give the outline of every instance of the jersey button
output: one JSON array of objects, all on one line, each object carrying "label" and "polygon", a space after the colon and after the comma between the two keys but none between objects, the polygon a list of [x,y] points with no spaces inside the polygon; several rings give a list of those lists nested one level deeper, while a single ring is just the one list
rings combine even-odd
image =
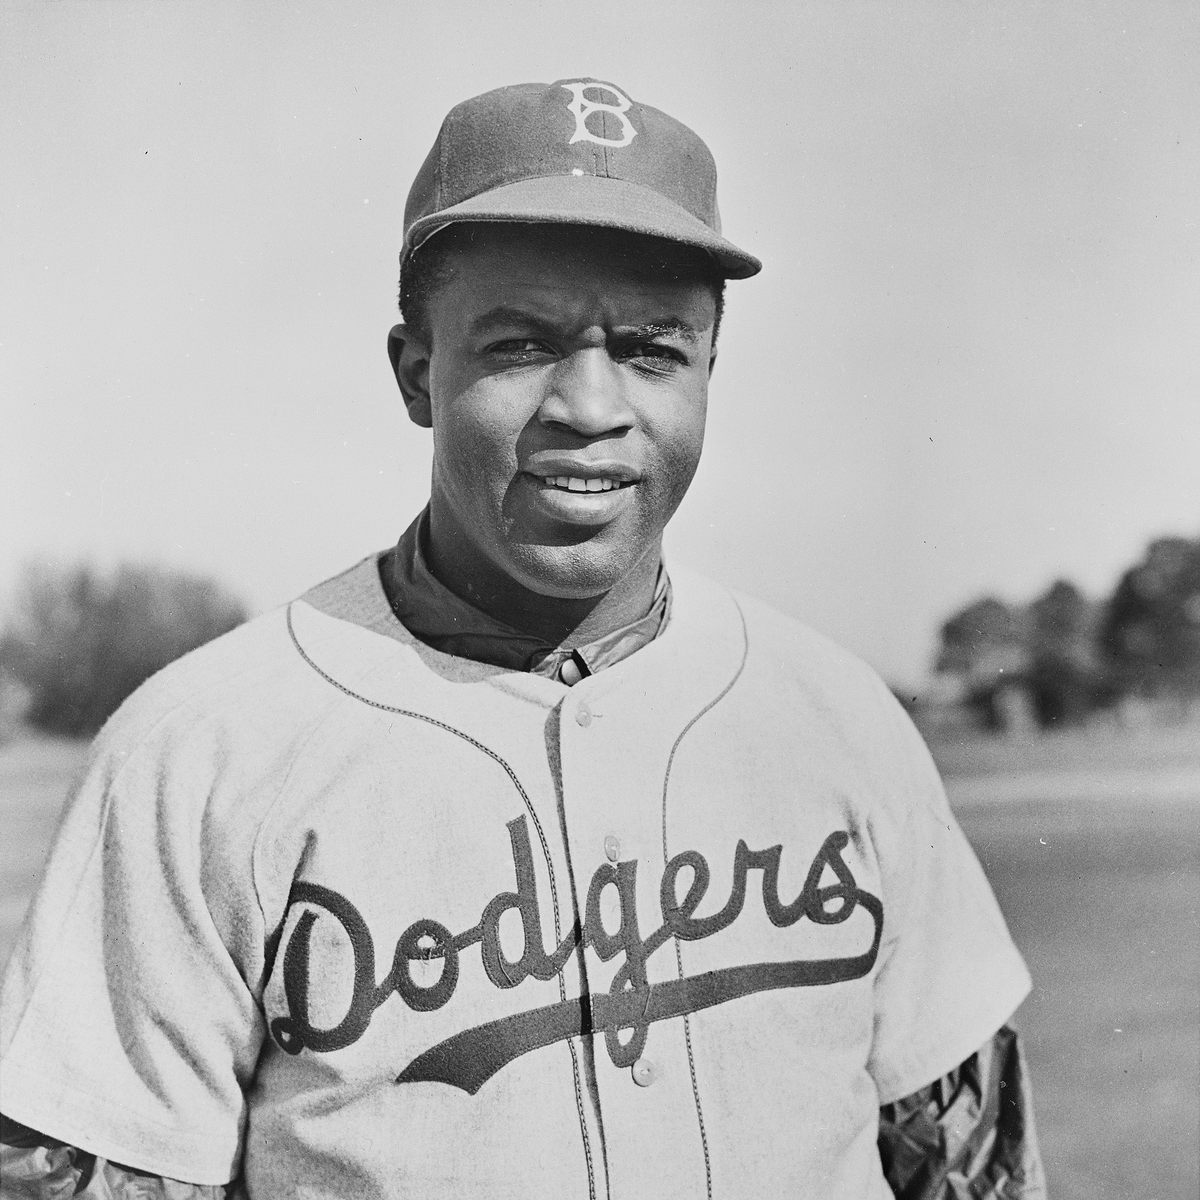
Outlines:
[{"label": "jersey button", "polygon": [[604,849],[607,860],[616,864],[620,857],[620,840],[614,835],[607,835],[604,840]]},{"label": "jersey button", "polygon": [[585,704],[581,704],[576,711],[575,716],[575,720],[578,725],[585,728],[589,726],[593,719],[593,715],[589,707]]},{"label": "jersey button", "polygon": [[632,1075],[636,1084],[641,1087],[649,1087],[656,1081],[658,1072],[653,1062],[645,1058],[639,1058],[632,1066]]}]

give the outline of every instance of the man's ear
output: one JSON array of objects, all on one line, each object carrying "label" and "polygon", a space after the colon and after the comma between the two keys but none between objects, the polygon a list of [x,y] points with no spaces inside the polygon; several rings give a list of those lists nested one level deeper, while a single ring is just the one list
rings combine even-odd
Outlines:
[{"label": "man's ear", "polygon": [[424,340],[410,327],[400,324],[391,328],[388,339],[388,355],[410,418],[418,427],[431,428],[432,418],[429,384],[430,351]]}]

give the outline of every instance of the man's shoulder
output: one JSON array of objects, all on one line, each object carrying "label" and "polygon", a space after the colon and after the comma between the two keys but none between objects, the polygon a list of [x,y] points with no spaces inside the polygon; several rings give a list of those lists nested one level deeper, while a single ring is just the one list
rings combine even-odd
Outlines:
[{"label": "man's shoulder", "polygon": [[689,606],[705,606],[711,613],[724,613],[719,619],[726,636],[744,640],[747,670],[793,680],[810,688],[846,695],[875,696],[890,692],[874,668],[850,650],[796,616],[789,615],[758,596],[719,583],[689,569],[672,566],[671,574],[677,593],[683,596]]},{"label": "man's shoulder", "polygon": [[870,664],[802,620],[787,614],[762,599],[673,567],[672,574],[685,610],[717,614],[693,641],[699,654],[718,636],[726,646],[740,638],[740,664],[728,698],[747,718],[813,745],[821,745],[885,774],[917,764],[922,774],[928,774],[927,749],[892,690]]}]

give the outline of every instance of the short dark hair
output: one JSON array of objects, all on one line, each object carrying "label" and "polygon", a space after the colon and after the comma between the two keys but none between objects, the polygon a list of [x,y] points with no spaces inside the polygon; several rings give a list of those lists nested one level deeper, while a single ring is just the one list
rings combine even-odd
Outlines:
[{"label": "short dark hair", "polygon": [[[399,292],[399,306],[404,322],[428,345],[432,345],[432,329],[429,316],[432,301],[438,289],[449,280],[451,273],[449,260],[452,250],[472,242],[478,224],[466,222],[449,226],[433,235],[413,251],[402,264]],[[706,252],[660,239],[620,233],[622,241],[633,239],[644,244],[638,256],[639,262],[647,262],[669,279],[698,278],[712,290],[715,306],[712,346],[716,345],[724,309],[725,278],[715,261]]]}]

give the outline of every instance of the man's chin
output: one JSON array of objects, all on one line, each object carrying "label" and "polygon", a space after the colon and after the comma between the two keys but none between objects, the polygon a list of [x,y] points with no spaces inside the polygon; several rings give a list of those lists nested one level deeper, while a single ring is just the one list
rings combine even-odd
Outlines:
[{"label": "man's chin", "polygon": [[[585,540],[571,545],[523,545],[516,550],[508,567],[512,577],[531,593],[556,599],[581,601],[601,597],[623,584],[637,585],[643,573],[656,573],[659,558],[656,546],[653,552],[631,557],[628,553],[614,554]],[[647,567],[647,558],[654,559]]]}]

